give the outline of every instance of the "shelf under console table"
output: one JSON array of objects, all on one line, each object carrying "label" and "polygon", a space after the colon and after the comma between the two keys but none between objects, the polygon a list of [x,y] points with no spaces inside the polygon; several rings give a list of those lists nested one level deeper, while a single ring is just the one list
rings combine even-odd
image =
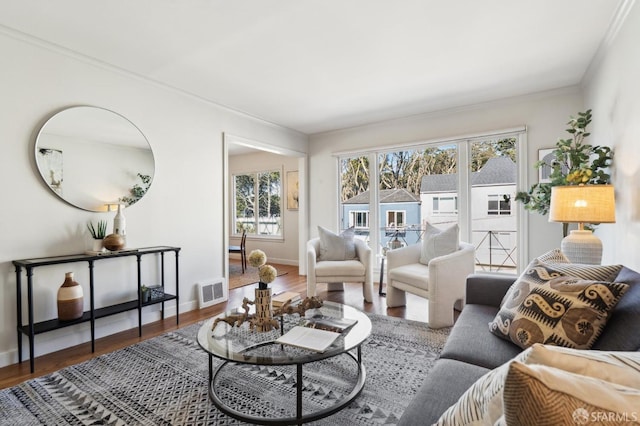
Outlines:
[{"label": "shelf under console table", "polygon": [[[124,250],[95,255],[86,254],[68,255],[17,260],[12,262],[16,269],[17,328],[18,356],[20,364],[23,360],[22,347],[22,338],[23,334],[29,337],[30,371],[34,373],[34,359],[35,335],[86,322],[90,322],[91,336],[91,351],[95,352],[95,320],[101,318],[137,309],[138,313],[138,335],[142,336],[142,307],[162,303],[161,316],[163,320],[165,311],[164,303],[171,300],[176,300],[176,324],[179,324],[179,252],[182,248],[167,246],[158,246]],[[33,277],[34,269],[39,267],[80,262],[87,262],[89,269],[89,291],[90,307],[80,318],[68,321],[62,321],[57,318],[38,322],[34,322],[33,288]],[[94,291],[94,263],[102,260],[133,256],[137,257],[137,299],[107,306],[95,308]],[[141,265],[142,257],[153,254],[159,254],[161,264],[160,271],[160,285],[163,291],[148,301],[143,301],[142,290],[142,278]],[[175,256],[175,294],[165,293],[165,256],[166,252],[173,252]],[[27,282],[27,323],[23,324],[22,282],[23,268],[26,272]]]}]

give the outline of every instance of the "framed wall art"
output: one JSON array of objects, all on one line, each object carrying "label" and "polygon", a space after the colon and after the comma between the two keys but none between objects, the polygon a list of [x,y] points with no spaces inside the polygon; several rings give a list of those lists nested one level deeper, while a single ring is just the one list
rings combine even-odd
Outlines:
[{"label": "framed wall art", "polygon": [[[538,169],[539,173],[539,183],[550,183],[551,181],[550,176],[553,170],[551,165],[555,158],[553,153],[556,148],[551,148],[547,149],[540,149],[538,153],[538,161],[544,161],[544,165],[543,165]],[[568,172],[568,168],[564,165],[562,171],[566,175]]]},{"label": "framed wall art", "polygon": [[298,170],[294,171],[287,171],[287,210],[298,210],[299,206],[299,187]]}]

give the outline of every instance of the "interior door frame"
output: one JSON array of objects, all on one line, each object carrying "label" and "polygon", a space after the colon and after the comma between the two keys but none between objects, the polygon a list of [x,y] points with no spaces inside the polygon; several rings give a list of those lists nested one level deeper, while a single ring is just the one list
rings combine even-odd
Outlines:
[{"label": "interior door frame", "polygon": [[299,199],[298,210],[298,266],[300,275],[306,275],[306,243],[308,239],[308,184],[307,180],[308,158],[306,153],[285,148],[259,141],[223,132],[223,195],[224,199],[223,214],[223,254],[224,263],[223,267],[225,279],[229,279],[229,262],[228,251],[231,226],[230,207],[231,182],[229,176],[229,144],[235,144],[256,150],[268,152],[280,155],[298,158]]}]

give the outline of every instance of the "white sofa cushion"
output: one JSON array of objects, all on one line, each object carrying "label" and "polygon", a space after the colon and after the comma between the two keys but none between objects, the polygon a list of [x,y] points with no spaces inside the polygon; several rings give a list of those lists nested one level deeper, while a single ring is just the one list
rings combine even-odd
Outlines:
[{"label": "white sofa cushion", "polygon": [[347,260],[343,261],[318,261],[315,268],[315,273],[316,277],[343,276],[361,277],[365,275],[365,267],[359,260]]},{"label": "white sofa cushion", "polygon": [[415,263],[411,264],[399,266],[389,271],[389,279],[402,282],[424,290],[428,290],[429,270],[428,266],[421,263]]}]

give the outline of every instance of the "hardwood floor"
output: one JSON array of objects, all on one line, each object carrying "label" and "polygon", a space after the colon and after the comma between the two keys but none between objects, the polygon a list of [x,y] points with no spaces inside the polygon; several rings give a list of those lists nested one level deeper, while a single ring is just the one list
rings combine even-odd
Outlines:
[{"label": "hardwood floor", "polygon": [[[0,368],[0,389],[13,386],[26,380],[32,379],[90,359],[134,344],[142,341],[214,316],[229,308],[239,306],[244,297],[254,299],[254,286],[250,285],[231,290],[227,302],[199,310],[180,313],[180,325],[176,326],[174,317],[144,325],[142,337],[138,337],[138,328],[131,329],[96,340],[95,352],[91,353],[91,343],[85,343],[53,353],[35,358],[35,374],[29,373],[29,361]],[[373,303],[364,303],[361,284],[345,284],[345,291],[327,292],[324,284],[319,284],[317,295],[323,300],[329,300],[349,305],[366,312],[426,322],[428,300],[407,294],[407,306],[387,309],[385,298],[378,295],[378,277],[374,277],[374,296]],[[298,267],[287,265],[273,265],[281,272],[287,273],[278,277],[271,285],[275,294],[286,290],[293,291],[306,295],[306,276],[298,276]]]}]

